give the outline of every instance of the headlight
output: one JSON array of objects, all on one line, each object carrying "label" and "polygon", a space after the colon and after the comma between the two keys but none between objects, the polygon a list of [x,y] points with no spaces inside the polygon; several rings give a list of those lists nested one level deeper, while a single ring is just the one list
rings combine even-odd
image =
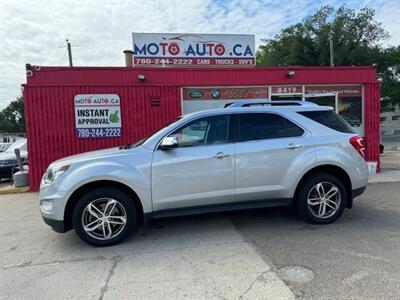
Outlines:
[{"label": "headlight", "polygon": [[71,165],[64,165],[64,166],[53,168],[48,169],[44,175],[42,180],[45,185],[49,185],[50,184],[54,181],[66,171],[67,171],[70,166]]}]

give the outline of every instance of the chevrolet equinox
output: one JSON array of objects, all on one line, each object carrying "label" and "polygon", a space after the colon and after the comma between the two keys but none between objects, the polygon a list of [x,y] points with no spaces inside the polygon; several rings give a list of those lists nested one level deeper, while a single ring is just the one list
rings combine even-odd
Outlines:
[{"label": "chevrolet equinox", "polygon": [[135,225],[144,224],[150,219],[173,216],[285,205],[293,205],[301,217],[310,222],[320,224],[331,223],[341,216],[345,208],[352,208],[353,198],[363,193],[368,181],[368,168],[364,156],[364,141],[343,118],[338,115],[329,107],[306,105],[272,105],[256,107],[232,107],[197,112],[184,116],[146,139],[130,145],[75,155],[52,162],[43,176],[40,189],[40,208],[44,221],[58,232],[65,232],[73,228],[82,240],[96,246],[106,246],[119,243]]}]

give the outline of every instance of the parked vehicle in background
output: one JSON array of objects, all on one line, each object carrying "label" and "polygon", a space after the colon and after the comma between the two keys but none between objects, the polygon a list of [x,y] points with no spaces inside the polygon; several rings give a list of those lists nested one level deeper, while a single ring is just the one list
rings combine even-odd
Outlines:
[{"label": "parked vehicle in background", "polygon": [[368,181],[368,168],[364,158],[364,141],[345,120],[334,112],[332,108],[312,105],[234,107],[196,112],[185,116],[146,139],[132,145],[81,154],[62,159],[51,163],[42,179],[40,193],[40,209],[45,222],[59,232],[65,232],[73,228],[82,240],[97,246],[106,246],[118,243],[126,236],[131,228],[152,218],[284,205],[294,205],[301,217],[310,222],[320,224],[331,223],[340,217],[346,207],[352,208],[353,198],[363,193]]},{"label": "parked vehicle in background", "polygon": [[18,148],[20,149],[20,153],[22,161],[26,164],[28,156],[27,147],[27,140],[25,139],[20,139],[15,142],[8,147],[4,152],[0,153],[0,179],[7,178],[11,178],[13,169],[18,166],[16,156],[14,150]]},{"label": "parked vehicle in background", "polygon": [[7,150],[7,148],[12,144],[10,143],[0,143],[0,153],[1,153]]},{"label": "parked vehicle in background", "polygon": [[380,154],[384,153],[384,147],[382,139],[382,135],[380,138]]}]

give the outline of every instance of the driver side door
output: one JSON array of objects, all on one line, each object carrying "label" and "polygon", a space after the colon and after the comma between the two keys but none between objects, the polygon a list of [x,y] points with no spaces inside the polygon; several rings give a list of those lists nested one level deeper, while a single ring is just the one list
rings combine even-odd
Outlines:
[{"label": "driver side door", "polygon": [[178,144],[177,148],[166,150],[156,149],[153,156],[152,167],[152,198],[154,211],[176,208],[192,207],[217,204],[234,201],[234,144],[230,141],[229,132],[230,115],[226,114],[213,116],[202,117],[183,125],[168,136],[178,138]]}]

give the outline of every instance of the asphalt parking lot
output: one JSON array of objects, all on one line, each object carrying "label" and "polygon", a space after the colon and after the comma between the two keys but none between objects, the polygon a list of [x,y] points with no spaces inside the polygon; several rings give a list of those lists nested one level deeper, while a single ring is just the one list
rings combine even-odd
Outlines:
[{"label": "asphalt parking lot", "polygon": [[134,232],[121,245],[105,248],[96,248],[83,243],[72,231],[65,234],[57,234],[44,224],[40,217],[37,193],[0,195],[0,299],[206,299],[398,299],[400,287],[400,152],[387,152],[383,157],[382,168],[388,172],[390,181],[395,181],[394,176],[399,176],[397,182],[370,183],[365,193],[355,200],[354,208],[346,211],[336,223],[322,226],[308,224],[298,219],[290,208],[278,208],[158,220]]},{"label": "asphalt parking lot", "polygon": [[399,299],[400,277],[400,182],[396,183],[377,183],[369,184],[365,193],[355,200],[354,208],[345,212],[341,219],[333,224],[322,226],[306,224],[296,218],[289,209],[271,209],[260,211],[254,211],[238,214],[231,214],[231,220],[245,239],[251,243],[270,265],[277,269],[279,274],[284,278],[286,274],[278,271],[288,266],[297,266],[311,271],[312,278],[298,276],[285,281],[300,299]]},{"label": "asphalt parking lot", "polygon": [[97,248],[84,244],[72,231],[65,234],[54,233],[41,219],[38,207],[38,198],[36,193],[0,195],[0,299],[202,299],[265,299],[267,294],[269,299],[295,299],[292,291],[277,277],[276,273],[248,242],[237,231],[227,215],[211,215],[170,219],[154,222],[144,229],[135,232],[120,245],[106,248]]}]

